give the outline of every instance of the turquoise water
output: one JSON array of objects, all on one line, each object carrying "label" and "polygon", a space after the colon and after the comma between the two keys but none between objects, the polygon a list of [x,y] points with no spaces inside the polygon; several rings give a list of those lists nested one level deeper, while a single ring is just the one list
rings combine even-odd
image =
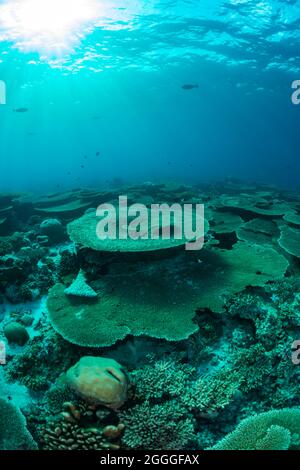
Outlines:
[{"label": "turquoise water", "polygon": [[[300,449],[299,365],[300,361],[300,171],[299,148],[300,91],[291,87],[300,77],[300,0],[279,1],[255,0],[0,0],[0,452],[6,450],[109,450],[147,450],[195,451],[212,449],[271,450]],[[185,233],[195,219],[200,228],[198,250],[183,249],[196,241]],[[158,207],[166,218],[152,217],[152,208]],[[129,204],[129,212],[119,205],[121,194]],[[176,230],[184,224],[184,237]]]},{"label": "turquoise water", "polygon": [[[3,189],[35,189],[71,188],[78,185],[97,185],[113,179],[152,181],[169,179],[190,182],[233,177],[294,187],[298,185],[299,157],[299,108],[291,103],[291,83],[300,77],[299,44],[300,1],[192,1],[94,0],[73,2],[71,20],[64,21],[71,2],[59,2],[43,15],[43,9],[36,9],[38,16],[34,20],[35,0],[11,1],[1,0],[0,6],[0,77],[7,85],[7,104],[0,107],[0,183]],[[198,88],[183,90],[183,84],[198,84]],[[13,109],[28,108],[28,112],[16,113]],[[20,4],[25,5],[26,16],[22,12]]]}]

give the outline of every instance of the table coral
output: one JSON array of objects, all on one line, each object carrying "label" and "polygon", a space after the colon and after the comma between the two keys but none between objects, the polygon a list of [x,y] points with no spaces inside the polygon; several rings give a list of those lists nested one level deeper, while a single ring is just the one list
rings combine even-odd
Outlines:
[{"label": "table coral", "polygon": [[213,445],[212,450],[285,450],[290,448],[299,449],[300,435],[300,409],[290,409],[286,408],[281,410],[273,410],[245,419],[237,426],[236,430],[228,435],[214,446]]},{"label": "table coral", "polygon": [[37,449],[37,445],[30,434],[26,426],[26,422],[25,418],[19,409],[13,404],[0,397],[0,450],[33,450]]}]

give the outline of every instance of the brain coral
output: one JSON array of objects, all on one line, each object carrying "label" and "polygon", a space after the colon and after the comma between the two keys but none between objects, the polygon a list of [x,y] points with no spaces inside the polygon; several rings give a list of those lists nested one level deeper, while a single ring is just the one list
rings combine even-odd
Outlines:
[{"label": "brain coral", "polygon": [[76,364],[67,371],[66,376],[67,385],[77,392],[80,396],[89,401],[96,404],[100,404],[111,408],[116,409],[123,405],[127,397],[128,379],[121,365],[112,359],[100,357],[84,356]]},{"label": "brain coral", "polygon": [[249,286],[261,286],[269,281],[283,278],[288,265],[287,260],[270,247],[250,245],[239,242],[230,250],[223,250],[216,248],[203,249],[199,254],[200,263],[183,253],[169,260],[162,260],[158,262],[148,263],[139,271],[134,264],[132,269],[125,263],[120,272],[111,272],[91,285],[98,295],[97,299],[70,298],[64,294],[65,287],[61,284],[55,285],[49,292],[48,304],[49,318],[56,331],[69,341],[82,346],[109,346],[131,334],[135,336],[145,335],[175,341],[185,339],[198,330],[197,324],[193,321],[197,308],[209,308],[216,312],[222,312],[227,297]]}]

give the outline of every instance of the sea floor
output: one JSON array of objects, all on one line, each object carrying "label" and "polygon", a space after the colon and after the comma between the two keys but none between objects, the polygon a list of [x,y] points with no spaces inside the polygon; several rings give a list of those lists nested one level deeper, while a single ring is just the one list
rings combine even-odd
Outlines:
[{"label": "sea floor", "polygon": [[[0,449],[80,450],[155,449],[167,450],[224,448],[241,449],[292,449],[300,447],[300,414],[298,349],[300,342],[300,194],[267,185],[245,184],[234,180],[207,184],[189,185],[170,183],[145,183],[105,189],[83,188],[44,195],[0,193]],[[104,243],[102,250],[94,247],[85,220],[103,202],[117,204],[119,195],[127,195],[129,203],[139,203],[150,207],[153,203],[204,204],[207,227],[204,246],[201,250],[188,252],[182,246],[160,249],[156,241],[152,249],[111,251]]]}]

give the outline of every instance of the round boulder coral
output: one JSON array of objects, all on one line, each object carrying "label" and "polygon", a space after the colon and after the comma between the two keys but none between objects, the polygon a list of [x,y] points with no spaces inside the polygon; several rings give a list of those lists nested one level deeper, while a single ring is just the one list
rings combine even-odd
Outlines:
[{"label": "round boulder coral", "polygon": [[19,323],[17,322],[11,322],[4,326],[4,333],[9,343],[14,343],[19,345],[22,346],[29,340],[29,335],[25,327]]},{"label": "round boulder coral", "polygon": [[79,360],[76,364],[67,371],[66,376],[66,382],[71,388],[83,398],[92,403],[106,406],[110,408],[117,409],[123,405],[127,398],[128,378],[121,365],[113,359],[87,356]]},{"label": "round boulder coral", "polygon": [[41,234],[47,236],[50,241],[55,243],[63,241],[64,237],[65,237],[64,232],[64,228],[60,221],[57,219],[46,219],[41,223],[40,228]]}]

